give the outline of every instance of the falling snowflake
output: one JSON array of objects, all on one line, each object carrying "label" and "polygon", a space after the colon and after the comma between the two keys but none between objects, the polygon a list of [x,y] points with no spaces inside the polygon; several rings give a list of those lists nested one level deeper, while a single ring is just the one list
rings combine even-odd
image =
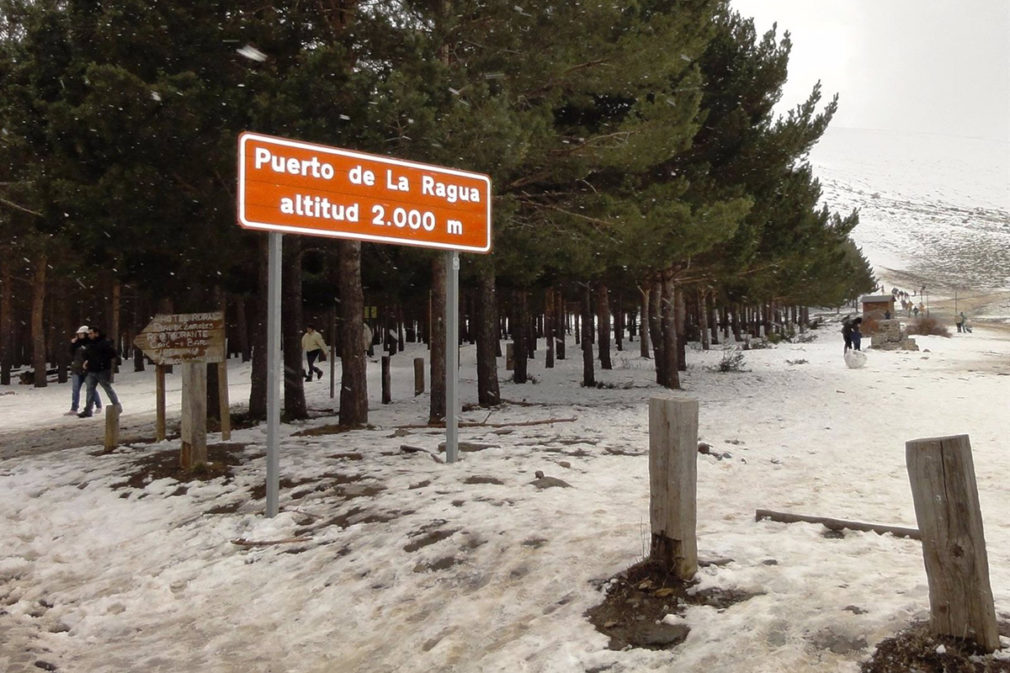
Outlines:
[{"label": "falling snowflake", "polygon": [[262,62],[267,59],[267,55],[254,47],[248,44],[236,50],[239,54],[251,60]]}]

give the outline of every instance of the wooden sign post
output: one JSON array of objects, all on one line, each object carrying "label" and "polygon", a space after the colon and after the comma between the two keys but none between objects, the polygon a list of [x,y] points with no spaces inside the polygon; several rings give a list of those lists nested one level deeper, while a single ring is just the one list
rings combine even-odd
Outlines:
[{"label": "wooden sign post", "polygon": [[689,580],[694,576],[698,567],[696,528],[697,460],[699,409],[698,401],[694,399],[677,399],[656,397],[649,400],[649,453],[651,544],[650,558],[680,579]]},{"label": "wooden sign post", "polygon": [[[182,377],[181,466],[188,470],[207,462],[206,430],[207,422],[206,406],[207,380],[206,363],[225,363],[225,333],[223,311],[205,313],[156,315],[134,340],[134,344],[156,363],[158,375],[158,418],[156,422],[160,438],[164,438],[165,417],[164,394],[164,365],[182,365]],[[225,419],[228,415],[226,393],[222,398],[222,432],[227,427]],[[226,367],[220,367],[219,379],[223,388],[227,388]]]},{"label": "wooden sign post", "polygon": [[921,539],[928,584],[931,613],[930,627],[934,633],[972,640],[989,652],[999,649],[1000,643],[977,488],[969,439],[967,434],[947,437],[919,439],[906,442],[906,462]]}]

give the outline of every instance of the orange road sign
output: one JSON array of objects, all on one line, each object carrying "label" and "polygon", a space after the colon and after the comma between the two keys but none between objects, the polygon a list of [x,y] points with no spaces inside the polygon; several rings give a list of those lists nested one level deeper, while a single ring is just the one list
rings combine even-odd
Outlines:
[{"label": "orange road sign", "polygon": [[238,141],[238,221],[243,228],[411,245],[479,253],[491,251],[491,180],[486,175],[243,131]]}]

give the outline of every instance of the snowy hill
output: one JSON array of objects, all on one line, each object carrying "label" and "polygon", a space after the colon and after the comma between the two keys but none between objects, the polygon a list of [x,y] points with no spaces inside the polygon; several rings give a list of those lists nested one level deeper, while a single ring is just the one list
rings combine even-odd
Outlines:
[{"label": "snowy hill", "polygon": [[[1010,148],[1007,144],[973,138],[889,132],[831,127],[809,158],[822,184],[825,204],[842,215],[860,209],[860,224],[853,233],[854,241],[861,247],[888,289],[894,284],[909,290],[926,284],[936,295],[977,295],[1010,290]],[[998,315],[1010,315],[1010,309],[999,310],[999,301],[992,310]]]}]

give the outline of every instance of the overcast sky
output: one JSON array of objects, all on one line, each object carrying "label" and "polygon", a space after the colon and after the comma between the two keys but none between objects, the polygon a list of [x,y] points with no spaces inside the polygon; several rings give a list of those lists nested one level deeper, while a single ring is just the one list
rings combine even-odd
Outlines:
[{"label": "overcast sky", "polygon": [[839,109],[832,126],[895,130],[983,138],[1010,142],[1010,0],[730,0],[742,15],[754,18],[759,34],[778,22],[778,32],[790,31],[793,46],[783,104],[791,107],[806,98],[815,82],[821,79],[825,101],[836,92],[840,94]]}]

